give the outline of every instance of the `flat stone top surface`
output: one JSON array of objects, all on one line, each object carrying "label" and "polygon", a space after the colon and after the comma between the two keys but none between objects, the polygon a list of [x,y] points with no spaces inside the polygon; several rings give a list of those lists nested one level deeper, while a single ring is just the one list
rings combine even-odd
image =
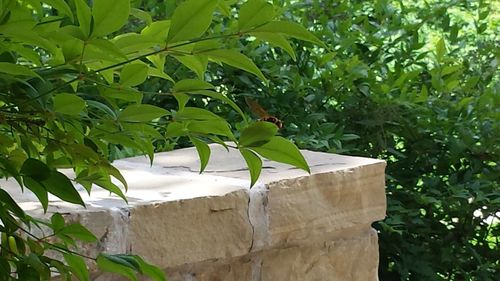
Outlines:
[{"label": "flat stone top surface", "polygon": [[[128,207],[145,204],[151,204],[157,202],[174,201],[199,197],[216,196],[221,196],[234,191],[244,189],[249,189],[250,178],[245,161],[236,149],[226,150],[223,146],[211,144],[212,153],[209,163],[203,174],[199,174],[200,163],[195,148],[189,148],[156,154],[152,167],[148,158],[142,156],[118,160],[113,163],[122,173],[130,186],[126,194],[128,200]],[[384,161],[375,159],[347,156],[303,150],[302,152],[311,169],[311,174],[318,174],[350,169],[370,165],[385,165]],[[292,166],[264,160],[262,172],[259,181],[253,189],[263,188],[272,182],[308,176],[308,173]],[[118,197],[96,186],[90,196],[80,187],[82,197],[86,203],[88,211],[103,209],[127,207],[126,203]],[[0,186],[8,191],[20,204],[26,210],[42,210],[35,196],[28,189],[23,193],[13,180],[5,181],[0,179]],[[80,206],[66,203],[49,194],[49,200],[56,210],[60,212],[75,210],[81,210]]]}]

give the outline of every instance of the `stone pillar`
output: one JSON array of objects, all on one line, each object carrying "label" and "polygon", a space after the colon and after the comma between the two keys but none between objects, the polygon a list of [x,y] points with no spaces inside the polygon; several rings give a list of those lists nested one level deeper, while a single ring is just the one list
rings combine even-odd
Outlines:
[{"label": "stone pillar", "polygon": [[[386,204],[384,177],[385,161],[306,151],[302,151],[311,168],[311,175],[292,167],[264,160],[262,175],[258,183],[250,189],[245,163],[236,150],[226,151],[223,147],[211,145],[212,157],[206,170],[201,176],[198,172],[199,164],[196,151],[191,148],[156,154],[153,167],[145,157],[128,158],[115,162],[129,183],[128,204],[104,191],[96,189],[92,196],[85,198],[88,206],[85,212],[61,202],[54,202],[51,211],[70,213],[101,237],[99,245],[85,245],[82,250],[89,254],[103,250],[113,253],[124,252],[137,254],[165,269],[170,281],[377,281],[378,253],[377,233],[371,227],[372,223],[385,217]],[[38,209],[29,194],[16,194],[26,209]],[[95,273],[94,280],[123,280],[117,277]]]}]

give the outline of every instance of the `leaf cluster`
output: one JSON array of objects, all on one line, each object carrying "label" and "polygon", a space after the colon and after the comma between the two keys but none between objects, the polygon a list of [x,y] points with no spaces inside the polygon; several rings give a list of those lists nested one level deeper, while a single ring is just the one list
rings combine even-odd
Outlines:
[{"label": "leaf cluster", "polygon": [[[210,155],[210,142],[238,149],[250,168],[251,186],[258,180],[262,166],[262,157],[281,162],[309,171],[307,164],[295,145],[280,135],[273,123],[251,121],[215,80],[207,79],[212,65],[224,65],[252,75],[264,86],[269,80],[254,62],[242,52],[240,42],[255,37],[278,46],[294,57],[294,51],[289,42],[290,37],[323,46],[319,39],[299,24],[281,20],[277,7],[263,0],[251,0],[241,4],[234,1],[202,0],[168,1],[159,5],[168,9],[166,13],[146,9],[149,1],[109,0],[32,0],[28,1],[0,0],[0,177],[14,179],[21,188],[31,191],[39,200],[45,213],[50,209],[49,194],[64,201],[85,206],[79,191],[91,192],[93,188],[100,187],[125,200],[126,182],[121,173],[110,163],[113,159],[126,155],[146,154],[152,162],[154,153],[181,139],[189,140],[196,148],[200,157],[200,173],[207,166]],[[156,280],[165,280],[164,274],[137,256],[100,254],[97,258],[84,256],[75,251],[75,241],[96,242],[95,237],[79,223],[66,224],[60,215],[53,215],[51,222],[44,222],[28,216],[9,194],[7,188],[0,187],[0,230],[2,237],[0,256],[0,280],[49,280],[55,273],[66,279],[89,280],[85,259],[93,259],[101,270],[121,274],[132,280],[137,280],[136,272]],[[195,104],[193,100],[219,104],[241,118],[239,126],[234,127],[224,118],[202,104]],[[50,229],[49,234],[41,237],[33,234],[32,227]],[[50,258],[46,251],[56,251],[63,255],[64,261]],[[165,89],[147,90],[148,83],[165,85]],[[188,70],[179,75],[170,65],[180,65]],[[164,98],[175,102],[171,107],[155,102]]]}]

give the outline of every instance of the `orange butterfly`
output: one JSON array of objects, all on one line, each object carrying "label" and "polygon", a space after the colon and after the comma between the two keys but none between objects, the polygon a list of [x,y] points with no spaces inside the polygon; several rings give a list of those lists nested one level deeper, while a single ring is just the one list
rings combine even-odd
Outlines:
[{"label": "orange butterfly", "polygon": [[262,106],[255,101],[247,97],[245,97],[245,101],[253,113],[257,115],[260,119],[258,120],[269,122],[275,124],[280,130],[283,126],[283,124],[281,120],[276,117],[269,114],[268,114],[266,110],[262,108]]}]

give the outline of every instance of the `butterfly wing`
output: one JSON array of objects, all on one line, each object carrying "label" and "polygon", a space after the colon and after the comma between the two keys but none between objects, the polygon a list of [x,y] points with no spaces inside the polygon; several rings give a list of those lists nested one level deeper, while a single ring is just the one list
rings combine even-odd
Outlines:
[{"label": "butterfly wing", "polygon": [[245,97],[245,101],[253,113],[259,116],[260,120],[263,121],[269,122],[275,124],[280,130],[283,126],[282,121],[275,117],[268,114],[266,110],[261,107],[257,102],[247,97]]},{"label": "butterfly wing", "polygon": [[260,118],[264,118],[269,117],[269,115],[266,110],[261,107],[257,102],[247,97],[245,97],[245,101],[253,113],[257,115]]}]

